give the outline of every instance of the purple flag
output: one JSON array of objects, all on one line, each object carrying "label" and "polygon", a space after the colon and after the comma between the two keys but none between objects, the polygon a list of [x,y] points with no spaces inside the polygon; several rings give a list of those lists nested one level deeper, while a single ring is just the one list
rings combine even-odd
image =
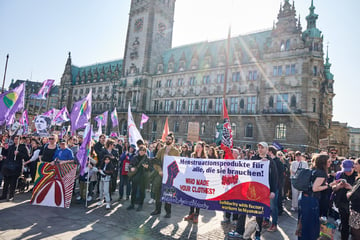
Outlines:
[{"label": "purple flag", "polygon": [[114,109],[111,113],[112,126],[114,127],[118,126],[118,120],[116,108],[114,108]]},{"label": "purple flag", "polygon": [[64,126],[63,125],[61,132],[60,133],[60,137],[59,135],[60,139],[64,139],[63,138],[67,133],[67,128]]},{"label": "purple flag", "polygon": [[92,127],[88,123],[84,132],[83,138],[83,142],[80,147],[76,155],[80,165],[80,175],[84,176],[86,165],[87,165],[87,161],[90,153],[91,145]]},{"label": "purple flag", "polygon": [[101,125],[103,126],[107,125],[108,117],[108,111],[107,111],[103,113],[102,114],[95,117],[94,119],[97,123],[99,127]]},{"label": "purple flag", "polygon": [[143,127],[143,124],[147,122],[149,118],[147,115],[143,114],[142,115],[142,116],[140,124],[140,129],[144,128]]},{"label": "purple flag", "polygon": [[84,98],[74,103],[71,113],[70,120],[71,118],[71,130],[74,134],[77,129],[85,127],[91,117],[91,109],[92,95],[92,91],[90,90],[89,94]]},{"label": "purple flag", "polygon": [[14,117],[16,112],[21,111],[24,107],[25,85],[23,82],[22,84],[15,88],[4,93],[0,94],[0,125],[2,125],[6,123],[6,122],[10,122]]},{"label": "purple flag", "polygon": [[48,95],[50,91],[53,84],[54,84],[55,80],[49,79],[44,81],[42,86],[39,91],[38,94],[34,94],[30,95],[30,98],[45,100],[46,99],[46,95]]},{"label": "purple flag", "polygon": [[69,114],[69,113],[66,106],[62,108],[57,114],[54,118],[54,120],[55,124],[60,125],[65,122],[70,121]]}]

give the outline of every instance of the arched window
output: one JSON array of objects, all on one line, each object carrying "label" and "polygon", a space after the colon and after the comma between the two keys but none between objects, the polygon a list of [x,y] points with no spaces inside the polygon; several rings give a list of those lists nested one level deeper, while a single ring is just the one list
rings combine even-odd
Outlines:
[{"label": "arched window", "polygon": [[245,137],[253,137],[253,125],[250,123],[249,122],[246,126],[245,131]]},{"label": "arched window", "polygon": [[274,100],[273,96],[270,96],[269,101],[269,107],[273,108],[274,104]]},{"label": "arched window", "polygon": [[296,108],[296,97],[294,94],[291,98],[290,105],[291,108]]},{"label": "arched window", "polygon": [[287,41],[286,39],[285,50],[285,51],[289,51],[290,49],[290,39],[288,39]]},{"label": "arched window", "polygon": [[232,136],[235,137],[236,135],[236,125],[237,124],[233,123],[231,125]]},{"label": "arched window", "polygon": [[281,123],[277,125],[276,124],[275,134],[275,138],[278,139],[286,139],[286,125],[282,123]]},{"label": "arched window", "polygon": [[240,105],[240,109],[244,109],[244,101],[242,98],[240,101],[239,107]]}]

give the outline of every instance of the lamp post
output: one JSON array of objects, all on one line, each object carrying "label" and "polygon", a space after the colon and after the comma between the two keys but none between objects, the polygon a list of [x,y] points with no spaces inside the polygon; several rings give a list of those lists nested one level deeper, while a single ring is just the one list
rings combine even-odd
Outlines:
[{"label": "lamp post", "polygon": [[6,61],[4,75],[2,86],[2,92],[0,93],[4,93],[5,78],[6,78],[7,67],[9,56],[9,55],[8,53],[6,57]]}]

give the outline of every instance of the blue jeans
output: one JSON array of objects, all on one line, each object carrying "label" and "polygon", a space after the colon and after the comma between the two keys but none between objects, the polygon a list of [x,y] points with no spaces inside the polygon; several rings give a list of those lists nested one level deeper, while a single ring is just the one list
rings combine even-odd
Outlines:
[{"label": "blue jeans", "polygon": [[277,226],[278,220],[278,204],[279,190],[276,190],[275,195],[276,196],[272,199],[270,199],[270,207],[271,211],[272,223],[273,225]]},{"label": "blue jeans", "polygon": [[299,221],[301,221],[301,237],[298,237],[298,240],[315,240],[319,237],[320,231],[319,208],[319,201],[317,198],[310,196],[305,196],[303,193],[299,201]]},{"label": "blue jeans", "polygon": [[119,193],[119,198],[122,198],[123,196],[124,190],[124,186],[126,186],[126,197],[129,197],[130,196],[131,188],[131,184],[128,176],[126,175],[120,175]]}]

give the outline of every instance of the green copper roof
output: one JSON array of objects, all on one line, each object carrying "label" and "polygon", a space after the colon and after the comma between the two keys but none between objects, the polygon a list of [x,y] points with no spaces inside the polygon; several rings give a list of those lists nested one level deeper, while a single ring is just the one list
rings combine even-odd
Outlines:
[{"label": "green copper roof", "polygon": [[76,77],[78,76],[82,77],[84,73],[85,74],[85,78],[90,72],[92,75],[94,79],[94,73],[98,72],[98,79],[100,76],[100,72],[103,71],[105,75],[109,69],[113,74],[117,69],[119,72],[119,76],[121,76],[122,67],[123,61],[121,58],[120,60],[116,60],[102,63],[99,63],[92,65],[82,67],[78,67],[73,65],[71,66],[72,78],[72,83],[75,84],[76,82]]},{"label": "green copper roof", "polygon": [[333,80],[334,75],[330,72],[331,64],[329,61],[328,52],[328,48],[327,46],[326,62],[324,65],[324,70],[325,76],[327,80]]},{"label": "green copper roof", "polygon": [[[211,42],[202,42],[176,47],[165,51],[162,57],[162,62],[164,65],[164,73],[168,73],[168,66],[170,62],[174,62],[174,72],[177,72],[181,60],[185,60],[185,69],[190,71],[191,60],[197,56],[198,62],[198,69],[202,69],[205,63],[206,56],[211,56],[210,68],[216,67],[218,62],[218,58],[226,49],[227,43],[227,39],[220,40]],[[233,64],[233,54],[240,49],[242,56],[241,63],[249,63],[251,51],[255,48],[259,54],[258,58],[262,58],[264,53],[264,49],[270,46],[271,30],[261,32],[245,35],[230,38],[230,55],[229,57],[230,65]]]},{"label": "green copper roof", "polygon": [[307,28],[303,33],[303,38],[309,37],[314,38],[320,38],[321,36],[321,32],[316,26],[316,22],[318,18],[318,16],[314,11],[315,8],[312,0],[310,8],[309,7],[310,12],[308,16],[306,16],[307,24]]}]

